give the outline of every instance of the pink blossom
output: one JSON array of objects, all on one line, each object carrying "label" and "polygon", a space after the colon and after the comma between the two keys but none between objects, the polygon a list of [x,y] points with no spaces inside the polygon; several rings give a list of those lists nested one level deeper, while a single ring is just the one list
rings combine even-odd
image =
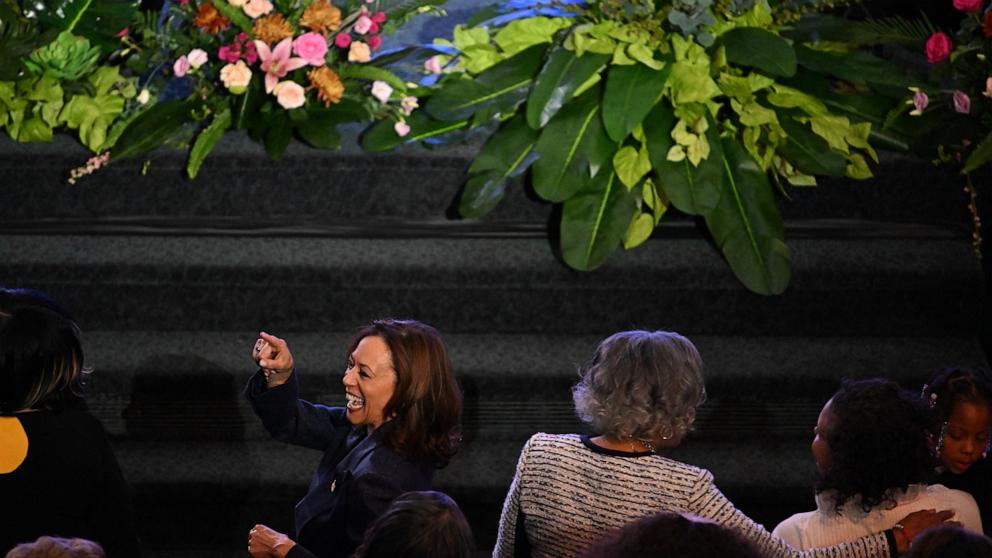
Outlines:
[{"label": "pink blossom", "polygon": [[926,109],[929,103],[929,99],[926,93],[921,91],[919,91],[914,94],[913,99],[913,103],[915,111],[919,111],[919,114],[922,114],[922,111]]},{"label": "pink blossom", "polygon": [[970,106],[971,102],[969,96],[965,93],[959,90],[955,90],[953,94],[953,104],[956,112],[967,114],[970,112]]},{"label": "pink blossom", "polygon": [[241,7],[245,14],[254,19],[266,14],[272,11],[274,7],[272,3],[268,0],[249,0]]},{"label": "pink blossom", "polygon": [[178,58],[174,63],[173,68],[174,73],[176,77],[184,77],[190,69],[190,64],[187,56],[183,55]]},{"label": "pink blossom", "polygon": [[369,33],[370,33],[374,34],[379,32],[380,28],[379,24],[373,21],[370,26],[369,29]]},{"label": "pink blossom", "polygon": [[988,97],[992,97],[992,77],[988,77],[986,81],[986,89],[983,93],[984,96]]},{"label": "pink blossom", "polygon": [[381,44],[382,40],[381,36],[377,35],[373,35],[368,37],[366,41],[372,50],[378,49]]},{"label": "pink blossom", "polygon": [[227,0],[228,4],[235,7],[243,7],[243,6],[246,2],[246,0]]},{"label": "pink blossom", "polygon": [[286,80],[288,81],[282,81],[275,85],[272,92],[276,95],[277,101],[283,108],[287,109],[300,108],[305,102],[305,89],[300,85],[295,82]]},{"label": "pink blossom", "polygon": [[384,104],[388,102],[393,90],[393,88],[387,83],[383,81],[377,80],[373,82],[371,90],[372,95]]},{"label": "pink blossom", "polygon": [[334,42],[337,47],[342,48],[348,48],[352,41],[351,36],[347,33],[339,33],[335,38]]},{"label": "pink blossom", "polygon": [[235,63],[225,65],[220,72],[220,77],[226,88],[234,94],[240,94],[245,92],[252,76],[251,71],[243,60]]},{"label": "pink blossom", "polygon": [[369,32],[373,23],[373,21],[366,15],[361,15],[357,20],[354,25],[353,29],[356,34],[363,35]]},{"label": "pink blossom", "polygon": [[381,24],[387,22],[387,17],[385,12],[379,11],[372,15],[371,19],[374,23]]},{"label": "pink blossom", "polygon": [[208,57],[207,53],[203,49],[196,48],[187,53],[187,59],[191,67],[195,69],[198,68],[208,61]]},{"label": "pink blossom", "polygon": [[179,4],[183,6],[189,5],[188,4],[189,0],[179,0]]},{"label": "pink blossom", "polygon": [[394,130],[398,136],[403,137],[407,136],[411,130],[410,126],[405,122],[399,121],[394,124]]},{"label": "pink blossom", "polygon": [[301,58],[291,58],[292,38],[285,38],[277,44],[271,51],[264,41],[255,40],[254,45],[262,62],[260,67],[265,73],[265,88],[267,93],[271,93],[279,80],[289,72],[307,65],[307,61]]},{"label": "pink blossom", "polygon": [[313,32],[309,32],[301,35],[293,41],[293,52],[312,66],[323,66],[326,62],[325,57],[328,50],[326,39],[320,34]]},{"label": "pink blossom", "polygon": [[248,40],[249,37],[247,33],[243,32],[240,32],[237,36],[236,34],[235,40],[240,43],[243,43]]},{"label": "pink blossom", "polygon": [[228,63],[234,63],[240,60],[241,53],[240,52],[240,45],[236,44],[224,45],[219,48],[218,53],[218,59]]},{"label": "pink blossom", "polygon": [[126,37],[129,33],[129,28],[125,27],[114,36],[117,38],[121,38]]},{"label": "pink blossom", "polygon": [[413,96],[404,96],[400,103],[401,108],[407,116],[414,110],[419,107],[418,98]]},{"label": "pink blossom", "polygon": [[955,8],[961,11],[968,12],[977,12],[981,10],[982,6],[982,0],[953,0],[953,4]]},{"label": "pink blossom", "polygon": [[424,66],[425,70],[432,74],[441,74],[441,68],[440,55],[435,55],[428,59],[424,62]]},{"label": "pink blossom", "polygon": [[350,46],[348,56],[348,61],[351,62],[365,63],[371,60],[371,51],[369,46],[365,43],[361,41],[353,41]]},{"label": "pink blossom", "polygon": [[952,44],[950,39],[945,33],[937,32],[932,35],[926,43],[925,51],[929,62],[934,65],[947,59],[952,49]]},{"label": "pink blossom", "polygon": [[258,53],[256,48],[253,42],[247,42],[244,46],[244,59],[250,64],[254,64],[258,59]]}]

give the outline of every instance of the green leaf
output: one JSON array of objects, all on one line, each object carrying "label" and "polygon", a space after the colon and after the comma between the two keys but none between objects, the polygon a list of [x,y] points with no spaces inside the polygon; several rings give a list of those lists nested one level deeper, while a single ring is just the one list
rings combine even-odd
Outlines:
[{"label": "green leaf", "polygon": [[609,59],[607,55],[588,53],[582,56],[576,56],[573,52],[560,47],[553,52],[539,74],[527,102],[527,122],[534,130],[544,126],[573,96],[579,88],[600,71]]},{"label": "green leaf", "polygon": [[297,132],[301,138],[313,147],[324,149],[335,149],[340,147],[341,135],[336,128],[335,111],[333,107],[328,109],[311,109],[306,112],[306,118],[301,122],[297,124]]},{"label": "green leaf", "polygon": [[652,166],[646,149],[641,149],[640,151],[633,146],[629,145],[623,147],[613,155],[613,165],[622,183],[628,188],[632,188],[651,170]]},{"label": "green leaf", "polygon": [[524,99],[531,84],[542,63],[546,45],[541,44],[532,47],[495,65],[474,78],[449,79],[441,83],[439,91],[426,103],[425,110],[432,116],[441,120],[463,120],[475,112],[494,105],[510,108]]},{"label": "green leaf", "polygon": [[787,135],[785,142],[778,147],[778,152],[802,172],[813,175],[844,176],[848,162],[844,156],[831,150],[828,143],[804,124],[800,123],[789,117],[779,114],[779,120],[780,124]]},{"label": "green leaf", "polygon": [[143,155],[162,145],[180,132],[184,124],[192,121],[191,112],[201,105],[202,101],[192,99],[181,101],[171,101],[155,104],[133,120],[120,135],[111,151],[111,160],[119,160]]},{"label": "green leaf", "polygon": [[961,172],[965,174],[969,173],[977,169],[992,159],[992,132],[985,139],[980,142],[969,156]]},{"label": "green leaf", "polygon": [[343,78],[358,78],[373,81],[377,80],[386,82],[395,89],[400,92],[405,92],[407,88],[405,81],[390,71],[376,66],[356,64],[343,64],[338,69],[339,76]]},{"label": "green leaf", "polygon": [[191,179],[195,179],[204,160],[222,136],[225,131],[230,128],[232,120],[231,110],[228,106],[215,115],[213,120],[198,136],[191,150],[187,167],[187,171],[188,175]]},{"label": "green leaf", "polygon": [[494,37],[494,41],[502,51],[510,55],[515,54],[537,44],[550,43],[556,32],[561,29],[570,26],[571,22],[565,18],[529,17],[514,20],[498,31]]},{"label": "green leaf", "polygon": [[789,249],[784,240],[784,227],[774,199],[773,192],[766,175],[740,144],[732,138],[722,138],[724,176],[720,204],[704,219],[716,243],[739,280],[749,289],[757,293],[767,295],[783,293],[791,278]]},{"label": "green leaf", "polygon": [[57,29],[61,31],[68,31],[87,38],[106,55],[122,46],[120,40],[116,35],[129,26],[138,10],[140,0],[38,0],[31,3],[34,11],[38,14],[37,19],[45,29]]},{"label": "green leaf", "polygon": [[816,72],[834,76],[853,83],[869,83],[903,88],[918,85],[918,80],[908,75],[897,66],[863,51],[855,51],[848,53],[827,52],[811,49],[802,45],[796,45],[795,49],[799,64]]},{"label": "green leaf", "polygon": [[693,215],[708,215],[720,201],[723,171],[717,127],[711,122],[706,134],[710,147],[710,156],[700,162],[699,167],[693,167],[687,158],[677,162],[667,160],[668,152],[676,144],[670,134],[678,120],[673,111],[665,102],[658,104],[645,120],[644,127],[650,159],[654,168],[658,184],[675,207],[685,213]]},{"label": "green leaf", "polygon": [[544,199],[556,202],[566,200],[576,193],[599,169],[612,155],[616,147],[607,137],[600,118],[600,87],[590,90],[564,107],[543,130],[536,146],[539,158],[534,164],[532,182],[536,192]]},{"label": "green leaf", "polygon": [[647,240],[651,235],[655,227],[655,221],[651,214],[638,211],[634,217],[630,222],[627,230],[624,236],[623,245],[625,250],[629,250],[638,246]]},{"label": "green leaf", "polygon": [[783,38],[769,31],[754,27],[740,27],[730,30],[721,36],[720,40],[726,50],[727,60],[734,64],[756,68],[771,74],[786,77],[792,76],[796,71],[797,62],[796,53],[791,45]]},{"label": "green leaf", "polygon": [[606,167],[576,195],[563,204],[560,231],[562,255],[566,264],[575,269],[587,271],[597,268],[621,244],[636,208],[637,199],[642,195],[638,189],[629,190],[621,185],[612,169]]},{"label": "green leaf", "polygon": [[271,113],[267,119],[263,138],[263,142],[267,153],[274,160],[280,159],[285,152],[292,138],[293,125],[288,114],[284,111],[279,111]]},{"label": "green leaf", "polygon": [[523,115],[519,114],[502,126],[500,130],[493,134],[482,148],[469,170],[473,174],[462,193],[458,211],[465,217],[478,217],[487,213],[499,203],[509,182],[523,173],[537,157],[534,148],[539,133],[528,126]]},{"label": "green leaf", "polygon": [[648,114],[660,97],[671,71],[671,64],[660,70],[654,70],[639,63],[631,66],[612,66],[608,72],[603,104],[602,118],[609,137],[617,142],[622,141]]},{"label": "green leaf", "polygon": [[405,137],[398,136],[394,129],[394,122],[388,119],[380,121],[366,130],[361,139],[361,144],[366,151],[373,152],[379,152],[388,151],[408,142],[415,142],[438,137],[466,128],[469,123],[468,119],[452,122],[432,119],[421,111],[415,111],[407,118],[406,122],[411,128],[411,132]]},{"label": "green leaf", "polygon": [[231,4],[224,0],[213,0],[211,2],[218,11],[226,17],[243,32],[253,34],[253,20],[246,15],[242,9]]}]

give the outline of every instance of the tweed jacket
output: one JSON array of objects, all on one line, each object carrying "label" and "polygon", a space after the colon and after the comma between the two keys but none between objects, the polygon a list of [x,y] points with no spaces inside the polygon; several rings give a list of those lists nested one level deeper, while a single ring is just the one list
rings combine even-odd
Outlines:
[{"label": "tweed jacket", "polygon": [[360,543],[369,524],[382,514],[394,498],[407,491],[431,489],[435,467],[431,464],[412,460],[399,455],[384,440],[393,426],[389,421],[368,435],[364,427],[357,428],[348,422],[345,408],[314,404],[298,398],[299,381],[295,372],[284,385],[267,390],[261,373],[256,373],[249,381],[245,391],[247,399],[269,433],[277,440],[322,451],[323,455],[306,494],[295,507],[295,540],[297,544],[290,552],[287,558],[347,558]]}]

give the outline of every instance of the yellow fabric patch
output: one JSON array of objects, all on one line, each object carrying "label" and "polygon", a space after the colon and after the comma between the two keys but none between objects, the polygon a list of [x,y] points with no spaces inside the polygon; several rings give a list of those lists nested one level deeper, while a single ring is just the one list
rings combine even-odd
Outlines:
[{"label": "yellow fabric patch", "polygon": [[0,474],[10,473],[17,469],[25,460],[28,452],[28,438],[19,420],[15,417],[0,417]]}]

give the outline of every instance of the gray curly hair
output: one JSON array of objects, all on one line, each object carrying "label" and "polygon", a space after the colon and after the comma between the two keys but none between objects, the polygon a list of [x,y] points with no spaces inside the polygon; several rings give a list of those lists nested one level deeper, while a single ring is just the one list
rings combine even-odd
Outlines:
[{"label": "gray curly hair", "polygon": [[633,438],[650,440],[660,435],[664,440],[685,435],[694,420],[697,406],[705,400],[705,389],[701,372],[702,362],[696,347],[686,338],[674,332],[636,330],[616,333],[600,343],[592,360],[572,390],[577,415],[598,433],[620,439]]}]

